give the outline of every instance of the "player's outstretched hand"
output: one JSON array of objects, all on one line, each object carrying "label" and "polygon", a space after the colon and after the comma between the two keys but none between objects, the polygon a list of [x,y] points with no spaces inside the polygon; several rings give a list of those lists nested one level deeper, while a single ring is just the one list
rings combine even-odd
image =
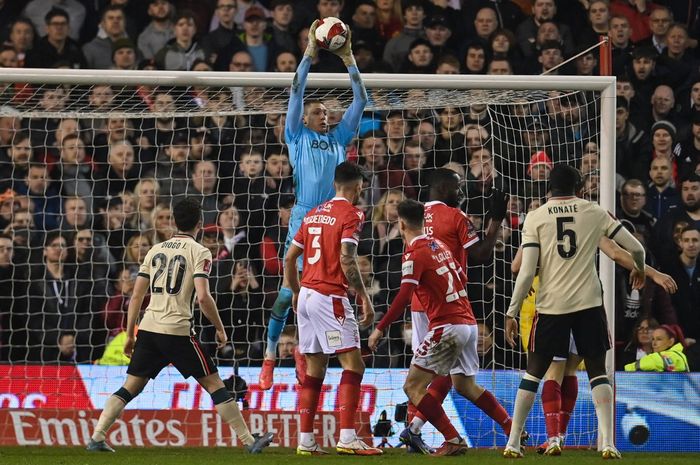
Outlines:
[{"label": "player's outstretched hand", "polygon": [[504,192],[498,189],[494,189],[492,190],[488,217],[497,223],[501,223],[504,219],[506,215],[508,202],[508,195]]},{"label": "player's outstretched hand", "polygon": [[654,282],[656,284],[663,288],[666,292],[670,294],[674,294],[678,289],[677,283],[675,281],[671,276],[657,271],[656,273],[649,273],[649,276]]},{"label": "player's outstretched hand", "polygon": [[217,345],[217,349],[220,349],[224,347],[228,341],[227,340],[227,336],[225,330],[222,328],[216,330],[216,334],[215,337]]},{"label": "player's outstretched hand", "polygon": [[375,313],[371,299],[368,295],[362,299],[362,311],[361,318],[359,322],[359,326],[366,327],[374,322]]},{"label": "player's outstretched hand", "polygon": [[518,335],[518,323],[515,318],[510,317],[506,317],[505,334],[507,342],[511,348],[516,348],[516,343],[515,341]]},{"label": "player's outstretched hand", "polygon": [[124,346],[123,353],[130,359],[133,353],[135,342],[135,338],[133,337],[127,337],[127,338],[126,342]]},{"label": "player's outstretched hand", "polygon": [[633,290],[638,290],[643,288],[645,283],[645,274],[635,269],[631,271],[629,281],[631,285]]},{"label": "player's outstretched hand", "polygon": [[319,20],[318,19],[313,22],[309,28],[308,37],[308,43],[304,55],[312,58],[315,58],[318,52],[318,46],[316,41],[315,32],[318,26]]},{"label": "player's outstretched hand", "polygon": [[351,38],[352,34],[350,28],[346,25],[348,33],[347,38],[344,44],[340,47],[332,52],[342,59],[345,65],[348,66],[355,64],[355,61],[352,50]]},{"label": "player's outstretched hand", "polygon": [[374,329],[370,335],[368,339],[368,348],[373,352],[375,352],[378,346],[379,342],[383,337],[383,332],[377,329]]}]

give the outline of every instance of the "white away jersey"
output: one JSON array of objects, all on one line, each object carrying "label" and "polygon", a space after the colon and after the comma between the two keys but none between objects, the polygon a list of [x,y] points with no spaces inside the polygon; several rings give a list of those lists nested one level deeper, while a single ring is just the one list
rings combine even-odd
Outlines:
[{"label": "white away jersey", "polygon": [[139,325],[139,329],[163,334],[189,336],[193,334],[192,318],[195,293],[194,277],[208,278],[212,263],[212,256],[210,251],[199,243],[191,236],[179,233],[167,241],[154,245],[148,253],[139,270],[139,275],[150,280],[150,302]]},{"label": "white away jersey", "polygon": [[599,242],[602,236],[613,238],[622,227],[617,219],[597,204],[575,197],[560,197],[552,199],[527,215],[523,229],[522,247],[539,247],[539,288],[536,298],[536,308],[539,313],[548,314],[564,314],[602,305],[602,286],[598,276],[595,259]]}]

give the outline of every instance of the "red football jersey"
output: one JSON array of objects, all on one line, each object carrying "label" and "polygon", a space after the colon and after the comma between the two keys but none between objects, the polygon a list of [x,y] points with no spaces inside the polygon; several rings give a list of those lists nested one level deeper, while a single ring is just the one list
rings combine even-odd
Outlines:
[{"label": "red football jersey", "polygon": [[402,273],[402,281],[418,285],[413,296],[417,297],[428,318],[430,328],[446,324],[477,324],[461,278],[458,272],[459,266],[455,262],[446,246],[438,240],[425,235],[421,235],[413,240],[406,248],[403,256]]},{"label": "red football jersey", "polygon": [[341,197],[336,197],[313,209],[306,215],[299,230],[292,241],[296,245],[304,250],[304,261],[301,285],[325,295],[334,295],[345,296],[348,288],[348,283],[340,264],[341,242],[348,242],[358,244],[360,231],[364,220],[364,213],[354,206],[347,200]]},{"label": "red football jersey", "polygon": [[[467,249],[480,240],[476,229],[463,211],[457,208],[451,207],[440,201],[430,201],[425,204],[425,228],[426,234],[439,240],[447,246],[456,264],[466,271],[467,263]],[[411,303],[411,311],[424,311],[415,294]]]}]

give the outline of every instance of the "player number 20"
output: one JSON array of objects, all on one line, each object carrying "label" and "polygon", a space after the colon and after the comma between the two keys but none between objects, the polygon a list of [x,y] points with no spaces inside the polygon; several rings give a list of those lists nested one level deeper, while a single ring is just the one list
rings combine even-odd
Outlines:
[{"label": "player number 20", "polygon": [[[448,288],[446,292],[445,300],[448,303],[455,301],[460,297],[467,297],[467,293],[462,286],[460,279],[456,272],[456,265],[452,262],[447,265],[441,267],[436,270],[436,273],[440,276],[446,275],[448,282]],[[455,278],[458,285],[459,289],[455,289]]]},{"label": "player number 20", "polygon": [[[169,295],[176,295],[180,292],[185,274],[187,261],[183,255],[174,255],[167,264],[167,274],[165,282],[165,290]],[[164,287],[155,285],[166,270],[166,266],[167,256],[161,252],[152,257],[151,267],[156,268],[151,290],[152,294],[159,294],[163,293]]]},{"label": "player number 20", "polygon": [[313,251],[313,255],[309,255],[307,261],[310,264],[315,264],[320,260],[321,256],[321,248],[320,239],[322,231],[322,227],[309,227],[308,230],[309,235],[312,237],[311,246]]}]

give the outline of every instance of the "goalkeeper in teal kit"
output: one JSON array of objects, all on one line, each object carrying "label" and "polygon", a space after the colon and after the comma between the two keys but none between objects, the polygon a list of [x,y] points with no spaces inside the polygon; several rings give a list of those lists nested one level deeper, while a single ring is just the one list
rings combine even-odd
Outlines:
[{"label": "goalkeeper in teal kit", "polygon": [[[316,20],[309,29],[309,43],[295,74],[291,89],[285,128],[285,139],[288,146],[290,163],[293,169],[296,202],[292,210],[285,248],[285,254],[304,217],[309,210],[331,199],[335,194],[333,183],[335,167],[346,160],[346,149],[357,132],[362,114],[368,99],[366,91],[352,53],[350,36],[343,46],[332,52],[340,57],[347,67],[351,80],[353,100],[339,124],[329,131],[327,109],[321,101],[303,101],[307,76],[313,59],[318,51],[315,35]],[[271,389],[278,341],[291,309],[292,293],[285,279],[273,307],[268,327],[265,357],[259,379],[261,390]],[[302,270],[302,256],[297,269]]]}]

